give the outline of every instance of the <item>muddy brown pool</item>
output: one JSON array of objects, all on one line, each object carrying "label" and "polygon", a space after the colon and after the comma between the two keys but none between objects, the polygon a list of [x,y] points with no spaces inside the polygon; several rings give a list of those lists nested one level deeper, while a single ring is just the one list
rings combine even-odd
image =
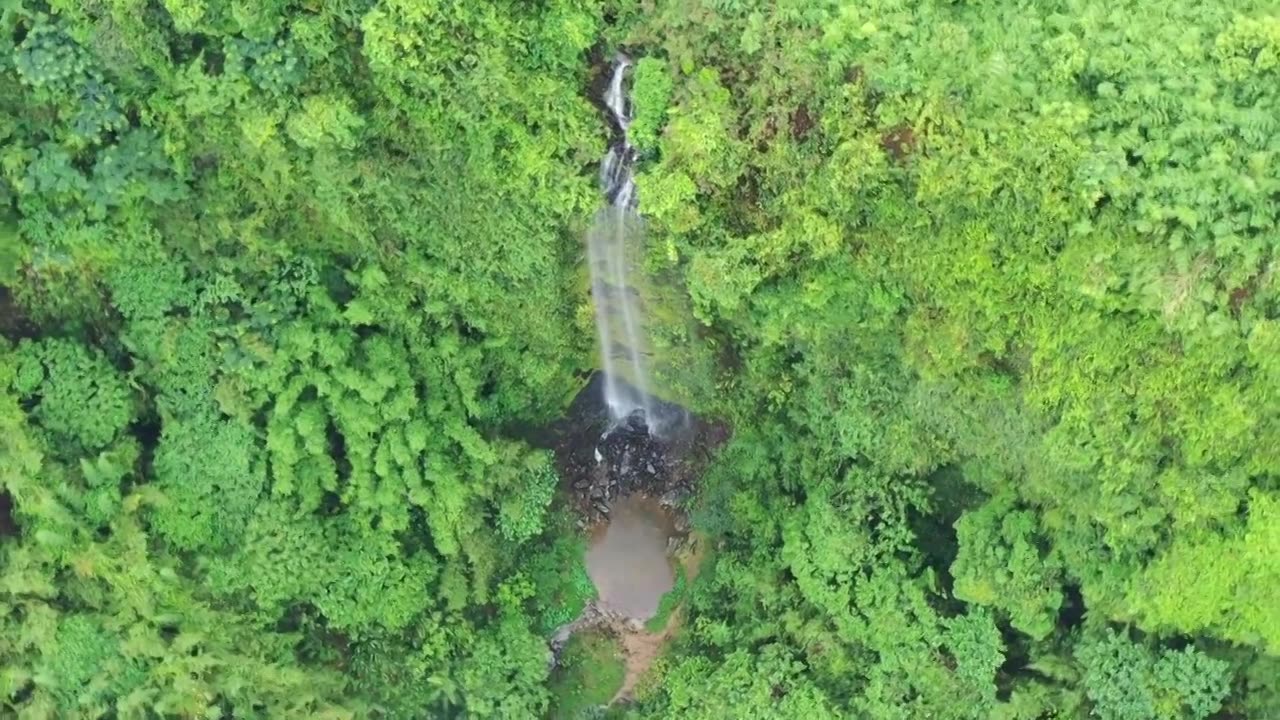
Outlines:
[{"label": "muddy brown pool", "polygon": [[593,529],[585,559],[588,572],[598,591],[601,604],[608,609],[642,620],[650,618],[656,613],[661,597],[673,587],[675,577],[672,565],[666,553],[668,539],[674,535],[673,519],[656,500],[638,496],[627,496],[612,503],[609,522],[599,524]]}]

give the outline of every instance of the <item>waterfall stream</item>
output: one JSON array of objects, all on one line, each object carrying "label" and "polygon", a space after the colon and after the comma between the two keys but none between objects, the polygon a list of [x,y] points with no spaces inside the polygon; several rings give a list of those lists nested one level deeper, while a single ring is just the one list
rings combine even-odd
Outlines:
[{"label": "waterfall stream", "polygon": [[587,238],[588,259],[604,383],[605,400],[613,427],[625,422],[647,426],[651,433],[658,429],[650,383],[649,353],[644,321],[643,304],[639,288],[642,278],[639,266],[643,237],[643,224],[636,211],[637,203],[633,174],[635,152],[628,139],[631,114],[624,83],[632,61],[621,54],[615,60],[603,100],[615,130],[599,171],[607,205],[596,216]]}]

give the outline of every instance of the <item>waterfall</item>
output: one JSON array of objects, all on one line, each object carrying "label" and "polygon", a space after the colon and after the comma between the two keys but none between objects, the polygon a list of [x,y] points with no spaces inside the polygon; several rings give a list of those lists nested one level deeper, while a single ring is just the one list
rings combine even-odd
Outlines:
[{"label": "waterfall", "polygon": [[636,211],[637,202],[633,174],[635,155],[627,134],[631,116],[624,83],[631,60],[620,54],[615,60],[603,100],[615,130],[607,152],[600,165],[600,177],[607,205],[597,215],[587,237],[588,259],[604,383],[605,400],[613,427],[627,422],[644,424],[652,433],[658,429],[649,379],[649,353],[639,286],[644,278],[639,265],[643,236],[643,225]]}]

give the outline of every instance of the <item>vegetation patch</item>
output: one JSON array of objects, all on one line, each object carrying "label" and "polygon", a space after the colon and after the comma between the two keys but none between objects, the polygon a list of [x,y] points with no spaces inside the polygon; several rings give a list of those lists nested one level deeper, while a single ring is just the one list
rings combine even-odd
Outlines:
[{"label": "vegetation patch", "polygon": [[646,630],[651,633],[660,633],[666,628],[671,615],[685,599],[687,592],[687,584],[686,573],[683,565],[677,565],[673,588],[664,594],[654,615],[645,624]]},{"label": "vegetation patch", "polygon": [[576,634],[569,640],[563,652],[560,663],[551,679],[552,709],[550,716],[553,720],[579,720],[585,712],[608,705],[622,686],[626,672],[625,654],[617,636],[601,631],[590,631]]},{"label": "vegetation patch", "polygon": [[549,635],[559,627],[576,619],[589,602],[597,597],[597,591],[588,574],[585,564],[586,539],[574,526],[569,513],[563,512],[556,515],[547,545],[529,561],[526,570],[535,587],[531,601],[536,625],[541,634]]}]

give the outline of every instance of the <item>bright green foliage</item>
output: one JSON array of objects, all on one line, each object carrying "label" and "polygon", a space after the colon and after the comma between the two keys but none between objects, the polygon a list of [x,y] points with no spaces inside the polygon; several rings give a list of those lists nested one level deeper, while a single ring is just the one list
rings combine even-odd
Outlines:
[{"label": "bright green foliage", "polygon": [[655,378],[675,397],[733,430],[691,504],[715,555],[684,588],[681,633],[627,715],[660,718],[1162,718],[1279,716],[1280,281],[1275,248],[1280,219],[1280,12],[1270,0],[1049,0],[1033,2],[567,0],[255,2],[0,2],[0,507],[0,715],[20,717],[533,718],[553,709],[544,638],[592,597],[573,520],[552,508],[557,479],[546,454],[512,438],[557,416],[594,361],[581,234],[601,202],[595,175],[608,130],[585,94],[614,48],[631,54],[644,267],[652,274]]},{"label": "bright green foliage", "polygon": [[536,717],[547,707],[545,625],[548,617],[584,602],[578,588],[556,605],[521,578],[528,557],[558,557],[560,540],[544,532],[556,479],[547,456],[503,435],[509,423],[544,421],[557,412],[593,344],[572,328],[575,238],[569,226],[596,202],[593,178],[579,171],[602,150],[602,127],[580,90],[589,72],[582,52],[595,42],[601,10],[590,2],[543,8],[343,2],[303,10],[281,4],[174,2],[93,7],[58,1],[43,14],[4,11],[0,66],[0,190],[5,286],[0,392],[5,444],[1,474],[20,535],[2,538],[0,630],[15,641],[0,653],[6,710],[30,717],[418,717],[435,713],[473,717]]},{"label": "bright green foliage", "polygon": [[1187,633],[1211,631],[1215,635],[1264,648],[1273,654],[1280,648],[1280,545],[1280,500],[1272,494],[1256,492],[1250,496],[1247,524],[1226,537],[1215,535],[1205,537],[1187,536],[1178,540],[1135,579],[1130,592],[1130,600],[1144,625]]},{"label": "bright green foliage", "polygon": [[1083,682],[1093,706],[1093,715],[1107,719],[1126,719],[1206,718],[1219,709],[1228,689],[1229,670],[1227,663],[1210,658],[1189,647],[1182,651],[1165,650],[1157,655],[1144,647],[1133,643],[1123,635],[1108,631],[1081,644],[1075,652],[1084,668]]},{"label": "bright green foliage", "polygon": [[466,700],[464,714],[473,717],[540,717],[548,708],[549,693],[544,687],[547,680],[547,650],[544,637],[530,632],[523,617],[508,615],[473,637],[460,639],[466,649],[458,668],[459,686]]},{"label": "bright green foliage", "polygon": [[[733,420],[736,435],[705,486],[696,520],[726,544],[691,594],[691,636],[680,662],[716,662],[773,643],[806,660],[806,678],[866,717],[1079,717],[1092,710],[1076,626],[1081,615],[1127,623],[1221,654],[1218,639],[1246,645],[1229,670],[1204,671],[1210,685],[1185,684],[1187,702],[1151,691],[1190,714],[1224,701],[1227,676],[1275,652],[1270,609],[1276,606],[1270,515],[1280,435],[1274,332],[1276,192],[1277,14],[1272,3],[912,3],[878,0],[866,3],[624,3],[622,41],[662,60],[673,82],[656,145],[639,178],[653,263],[682,272],[696,314],[720,360],[715,392],[697,398],[706,409]],[[668,696],[695,682],[672,674],[660,692]],[[987,617],[982,633],[954,619]]]},{"label": "bright green foliage", "polygon": [[142,670],[120,655],[119,643],[93,620],[83,615],[75,615],[59,626],[54,636],[52,651],[49,663],[37,669],[57,698],[59,707],[65,712],[72,713],[99,705],[105,696],[130,693],[143,681]]},{"label": "bright green foliage", "polygon": [[1040,547],[1044,542],[1036,527],[1036,516],[1031,512],[1015,510],[1008,497],[991,500],[978,510],[966,513],[957,524],[959,553],[951,570],[955,577],[955,596],[967,602],[1000,608],[1009,613],[1013,626],[1036,639],[1043,639],[1053,631],[1063,599],[1060,566],[1055,557],[1044,557]]},{"label": "bright green foliage", "polygon": [[[6,639],[1,677],[5,709],[30,717],[98,717],[112,713],[134,718],[147,712],[185,718],[226,706],[273,708],[272,712],[320,717],[351,717],[340,675],[318,667],[307,673],[285,659],[290,645],[285,637],[264,633],[243,615],[210,606],[196,584],[178,574],[173,558],[152,550],[137,512],[147,493],[130,492],[113,509],[91,502],[93,490],[119,483],[121,462],[127,466],[137,450],[107,453],[81,462],[81,480],[44,453],[44,441],[24,422],[14,395],[0,392],[0,419],[5,443],[0,478],[14,503],[22,538],[4,537],[0,546],[5,574],[0,589],[0,631]],[[0,378],[12,378],[12,357],[0,357]],[[99,513],[110,518],[110,525],[101,527]]]},{"label": "bright green foliage", "polygon": [[265,486],[262,461],[254,451],[253,437],[240,425],[208,416],[199,416],[186,420],[166,422],[154,458],[155,485],[164,496],[157,501],[153,516],[153,528],[175,547],[187,550],[216,550],[241,541],[250,518],[258,504]]},{"label": "bright green foliage", "polygon": [[989,614],[982,611],[972,613],[950,619],[947,623],[948,638],[947,643],[955,659],[957,675],[969,691],[969,699],[961,701],[967,706],[978,709],[992,709],[996,704],[996,688],[995,681],[999,670],[1004,661],[1003,642],[998,629]]},{"label": "bright green foliage", "polygon": [[127,319],[134,321],[161,318],[177,306],[188,307],[194,305],[191,289],[185,282],[183,267],[169,260],[160,260],[152,262],[131,263],[117,267],[113,276],[108,279],[113,304]]},{"label": "bright green foliage", "polygon": [[121,509],[123,501],[121,483],[129,475],[139,459],[140,448],[136,442],[126,440],[92,458],[81,458],[79,462],[79,474],[83,479],[83,495],[78,498],[76,492],[68,494],[67,500],[76,505],[81,505],[83,514],[90,524],[99,527],[106,526]]},{"label": "bright green foliage", "polygon": [[554,494],[559,479],[552,465],[549,454],[533,454],[526,461],[526,468],[507,495],[499,499],[498,528],[503,537],[514,543],[522,543],[537,534],[544,527],[546,512]]},{"label": "bright green foliage", "polygon": [[661,710],[653,714],[662,717],[678,717],[696,720],[731,717],[753,720],[845,717],[841,711],[804,677],[804,667],[775,646],[766,646],[758,657],[740,651],[730,654],[723,662],[713,664],[700,657],[684,660],[669,668],[662,676],[665,694],[648,702]]},{"label": "bright green foliage", "polygon": [[18,365],[14,388],[20,397],[32,405],[31,415],[71,457],[78,451],[99,451],[112,443],[134,416],[131,393],[116,370],[100,355],[72,341],[47,340],[37,343],[24,343],[17,351]]},{"label": "bright green foliage", "polygon": [[642,57],[636,61],[631,82],[631,100],[634,105],[634,116],[628,130],[630,141],[634,146],[642,151],[647,151],[656,147],[658,133],[666,121],[666,113],[673,90],[673,82],[668,69],[661,59],[653,57]]},{"label": "bright green foliage", "polygon": [[549,517],[548,529],[556,535],[554,541],[538,547],[525,558],[524,571],[533,587],[530,602],[535,620],[534,627],[545,635],[551,635],[557,628],[577,618],[588,602],[596,598],[597,592],[585,566],[586,542],[574,532],[571,520],[565,516]]}]

